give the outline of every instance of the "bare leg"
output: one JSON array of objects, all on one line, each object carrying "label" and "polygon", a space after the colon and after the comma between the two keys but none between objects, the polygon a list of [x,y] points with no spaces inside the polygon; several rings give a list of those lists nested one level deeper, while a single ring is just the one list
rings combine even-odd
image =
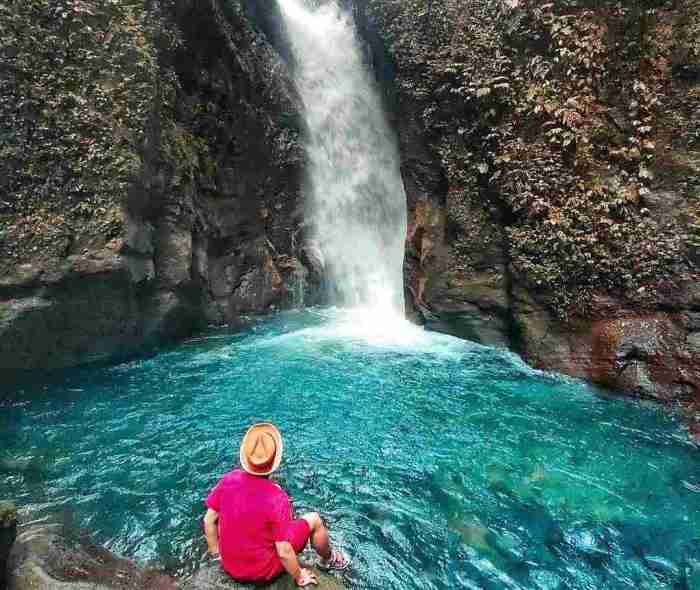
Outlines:
[{"label": "bare leg", "polygon": [[310,513],[303,515],[301,517],[309,523],[311,533],[310,537],[313,548],[320,557],[325,560],[329,559],[331,555],[331,549],[328,531],[318,513]]}]

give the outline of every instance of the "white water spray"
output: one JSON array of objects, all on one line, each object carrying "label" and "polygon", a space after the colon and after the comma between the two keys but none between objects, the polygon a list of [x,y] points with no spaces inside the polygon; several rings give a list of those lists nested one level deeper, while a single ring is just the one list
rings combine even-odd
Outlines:
[{"label": "white water spray", "polygon": [[367,309],[374,316],[387,315],[395,318],[404,313],[403,276],[404,245],[407,221],[405,193],[401,176],[396,141],[388,126],[376,85],[364,63],[352,18],[339,7],[334,0],[316,8],[306,6],[303,0],[278,0],[289,37],[295,62],[295,80],[304,104],[304,116],[307,129],[306,148],[309,157],[308,178],[308,202],[315,235],[325,260],[327,278],[337,303],[344,306]]}]

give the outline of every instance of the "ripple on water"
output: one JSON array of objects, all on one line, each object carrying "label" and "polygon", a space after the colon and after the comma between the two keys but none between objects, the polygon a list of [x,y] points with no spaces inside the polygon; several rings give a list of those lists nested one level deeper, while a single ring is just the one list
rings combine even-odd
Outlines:
[{"label": "ripple on water", "polygon": [[700,481],[696,448],[687,443],[676,416],[657,407],[605,398],[576,380],[533,370],[509,353],[427,332],[403,323],[364,337],[351,315],[332,310],[286,313],[241,333],[204,335],[152,357],[111,367],[67,371],[46,384],[19,383],[0,405],[0,497],[11,496],[40,513],[62,511],[78,526],[89,528],[113,550],[181,572],[197,567],[205,550],[200,529],[203,496],[234,460],[235,446],[247,425],[254,420],[274,419],[285,433],[287,454],[279,476],[300,511],[321,509],[355,562],[348,580],[359,588],[650,588],[693,587],[700,575]]}]

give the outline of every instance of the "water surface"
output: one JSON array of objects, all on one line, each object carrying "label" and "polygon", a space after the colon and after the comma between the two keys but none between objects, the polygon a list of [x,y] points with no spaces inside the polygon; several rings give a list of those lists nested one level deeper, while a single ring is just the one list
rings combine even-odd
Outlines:
[{"label": "water surface", "polygon": [[412,328],[406,324],[375,321],[323,311],[286,313],[238,334],[212,332],[151,357],[111,367],[76,370],[60,374],[49,384],[20,384],[3,393],[0,410],[0,497],[14,497],[24,508],[40,514],[63,512],[116,552],[184,574],[199,566],[205,547],[201,534],[202,497],[233,462],[241,435],[253,420],[274,420],[286,438],[286,454],[279,477],[300,510],[320,510],[328,517],[334,536],[353,558],[354,568],[347,578],[352,587],[377,589],[514,588],[668,589],[700,587],[700,480],[697,452],[675,415],[659,407],[603,397],[581,382],[532,370],[511,354]]}]

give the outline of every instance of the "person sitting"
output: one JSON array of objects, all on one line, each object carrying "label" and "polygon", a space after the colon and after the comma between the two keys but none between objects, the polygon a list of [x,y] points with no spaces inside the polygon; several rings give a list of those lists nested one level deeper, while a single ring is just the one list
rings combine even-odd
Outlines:
[{"label": "person sitting", "polygon": [[345,570],[350,563],[342,552],[331,547],[328,532],[319,514],[310,512],[295,520],[289,497],[280,485],[269,479],[282,462],[283,442],[280,431],[272,423],[256,423],[248,429],[240,446],[240,468],[225,474],[211,491],[205,502],[207,509],[204,519],[204,528],[209,552],[221,560],[224,570],[239,582],[268,583],[286,570],[300,587],[319,583],[311,571],[300,566],[297,555],[303,550],[309,539],[320,559],[318,566],[324,570]]}]

